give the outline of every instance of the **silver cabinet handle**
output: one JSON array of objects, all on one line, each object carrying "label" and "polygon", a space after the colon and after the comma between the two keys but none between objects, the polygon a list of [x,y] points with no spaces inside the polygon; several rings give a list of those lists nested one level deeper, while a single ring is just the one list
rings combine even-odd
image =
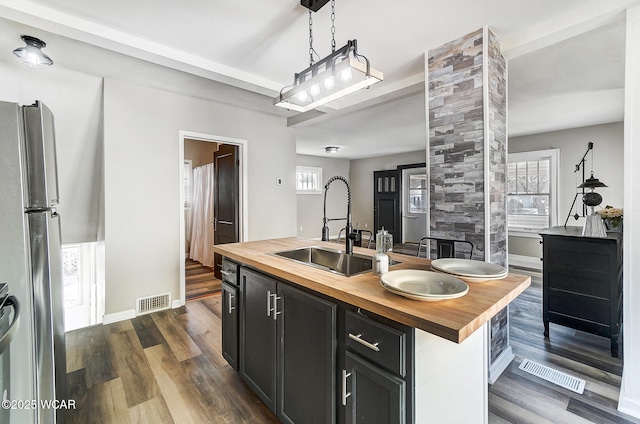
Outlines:
[{"label": "silver cabinet handle", "polygon": [[233,306],[232,305],[232,299],[236,298],[234,297],[236,296],[231,293],[233,292],[228,292],[228,313],[231,314],[234,309],[235,311],[235,307]]},{"label": "silver cabinet handle", "polygon": [[277,301],[281,299],[281,297],[278,297],[276,293],[272,294],[273,298],[273,314],[272,316],[274,321],[277,320],[277,315],[281,314],[282,312],[283,311],[278,312],[277,309]]},{"label": "silver cabinet handle", "polygon": [[343,369],[342,372],[342,405],[345,406],[347,405],[347,399],[351,394],[351,392],[347,392],[347,378],[352,375],[350,374],[352,373],[347,373],[347,371]]},{"label": "silver cabinet handle", "polygon": [[220,269],[220,273],[225,276],[229,276],[233,274],[231,271],[221,270]]},{"label": "silver cabinet handle", "polygon": [[361,338],[362,334],[352,335],[354,334],[349,333],[349,338],[375,351],[375,352],[379,352],[381,350],[378,348],[379,342],[371,343]]},{"label": "silver cabinet handle", "polygon": [[268,317],[271,316],[271,310],[272,312],[271,303],[271,299],[272,295],[270,291],[267,291],[267,315]]}]

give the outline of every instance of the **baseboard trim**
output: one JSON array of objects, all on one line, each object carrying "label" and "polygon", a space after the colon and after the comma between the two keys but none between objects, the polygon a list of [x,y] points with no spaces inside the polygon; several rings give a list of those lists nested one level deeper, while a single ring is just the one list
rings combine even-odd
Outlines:
[{"label": "baseboard trim", "polygon": [[130,310],[124,311],[111,314],[105,314],[103,317],[103,324],[105,325],[126,320],[136,318],[136,312],[134,308]]},{"label": "baseboard trim", "polygon": [[508,366],[515,357],[512,351],[512,347],[508,346],[499,357],[494,360],[490,365],[489,370],[489,376],[488,380],[489,384],[494,384],[503,372]]},{"label": "baseboard trim", "polygon": [[181,299],[174,299],[172,302],[172,309],[175,309],[180,307],[184,305],[186,303]]},{"label": "baseboard trim", "polygon": [[528,256],[521,255],[509,254],[508,257],[509,265],[538,270],[542,270],[542,262],[540,258]]},{"label": "baseboard trim", "polygon": [[635,399],[631,399],[623,395],[619,398],[618,411],[634,417],[636,418],[640,418],[640,401]]}]

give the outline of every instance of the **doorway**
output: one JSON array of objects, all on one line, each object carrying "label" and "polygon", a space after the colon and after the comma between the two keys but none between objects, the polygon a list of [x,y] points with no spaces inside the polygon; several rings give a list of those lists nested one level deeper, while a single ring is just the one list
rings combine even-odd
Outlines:
[{"label": "doorway", "polygon": [[[187,298],[187,281],[194,282],[194,273],[198,274],[197,280],[213,279],[213,270],[220,259],[213,255],[212,246],[223,242],[244,241],[247,233],[247,214],[245,209],[247,192],[246,187],[247,182],[245,165],[247,156],[247,141],[243,140],[206,134],[180,131],[179,139],[180,183],[180,244],[179,248],[180,256],[180,304],[184,305]],[[209,174],[209,204],[204,207],[208,214],[200,218],[202,223],[201,227],[202,231],[207,233],[207,237],[199,241],[202,250],[209,256],[205,268],[195,269],[192,261],[187,265],[191,251],[187,255],[188,248],[191,244],[191,238],[193,223],[188,218],[192,215],[189,208],[197,199],[191,199],[189,185],[195,183],[190,180],[189,167],[198,168],[199,162],[192,159],[185,160],[186,147],[194,142],[203,146],[211,154],[205,153],[207,164],[202,165],[202,171]],[[235,238],[227,238],[216,241],[214,226],[217,219],[215,202],[231,202],[231,206],[227,206],[225,210],[237,210],[235,221],[236,231]],[[229,151],[234,152],[232,163],[234,172],[231,176],[221,177],[215,169],[214,162],[222,168],[216,158],[220,156],[227,157]],[[199,281],[195,292],[190,289],[190,295],[202,296],[207,288],[203,281]],[[224,182],[225,190],[214,190],[217,179]],[[227,189],[230,178],[235,181],[236,189],[229,193]],[[222,199],[214,199],[215,193],[225,192]],[[231,220],[225,214],[225,222]]]},{"label": "doorway", "polygon": [[402,239],[402,243],[419,243],[420,239],[426,235],[427,225],[428,199],[428,189],[427,182],[426,167],[419,167],[417,168],[406,168],[402,170]]},{"label": "doorway", "polygon": [[374,171],[374,230],[380,230],[384,228],[393,236],[394,244],[399,241],[401,223],[400,216],[400,173],[398,170],[387,170],[383,171]]},{"label": "doorway", "polygon": [[427,230],[428,198],[429,193],[425,162],[416,164],[400,165],[394,170],[374,171],[374,230],[379,230],[383,227],[393,235],[394,249],[399,249],[403,252],[408,251],[415,254],[420,238],[426,235]]}]

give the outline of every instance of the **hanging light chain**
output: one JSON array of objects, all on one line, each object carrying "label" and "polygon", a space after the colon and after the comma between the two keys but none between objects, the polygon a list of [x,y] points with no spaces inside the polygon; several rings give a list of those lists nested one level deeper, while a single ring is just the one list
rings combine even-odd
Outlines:
[{"label": "hanging light chain", "polygon": [[331,30],[332,38],[331,45],[331,49],[332,53],[335,52],[336,45],[335,38],[335,0],[331,0],[331,10],[332,8],[331,15],[331,23],[332,21]]},{"label": "hanging light chain", "polygon": [[313,55],[314,50],[313,47],[313,25],[312,12],[310,8],[309,10],[309,54],[310,66],[314,64]]}]

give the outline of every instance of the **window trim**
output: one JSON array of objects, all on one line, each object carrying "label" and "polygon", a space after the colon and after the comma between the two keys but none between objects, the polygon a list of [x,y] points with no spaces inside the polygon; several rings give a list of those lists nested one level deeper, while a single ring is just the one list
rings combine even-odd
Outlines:
[{"label": "window trim", "polygon": [[[323,194],[323,171],[322,167],[303,166],[299,165],[296,168],[296,181],[295,179],[296,187],[296,193],[304,195],[313,194]],[[318,178],[318,187],[313,189],[298,189],[298,174],[302,172],[311,173],[317,174]]]},{"label": "window trim", "polygon": [[[510,153],[507,156],[507,164],[516,162],[537,161],[549,157],[550,163],[549,218],[549,227],[558,226],[560,192],[559,175],[559,168],[560,150],[556,148],[549,149]],[[508,220],[509,213],[507,208],[507,230],[509,236],[528,237],[537,238],[539,229],[535,228],[515,227],[510,226]],[[505,202],[508,202],[508,193],[505,189]],[[506,176],[508,179],[508,169]]]}]

